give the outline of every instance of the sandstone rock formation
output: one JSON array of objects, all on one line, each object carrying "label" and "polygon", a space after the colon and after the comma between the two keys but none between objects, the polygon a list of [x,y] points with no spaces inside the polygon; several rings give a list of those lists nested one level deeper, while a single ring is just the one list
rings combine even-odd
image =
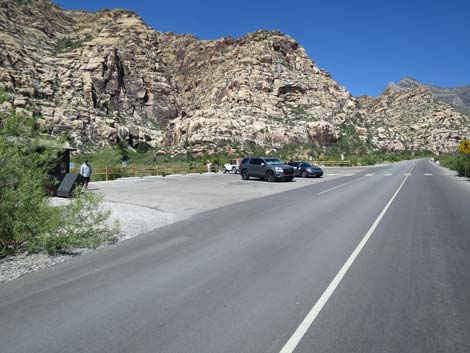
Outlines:
[{"label": "sandstone rock formation", "polygon": [[446,88],[435,85],[426,85],[412,78],[402,78],[399,83],[394,83],[392,82],[388,84],[387,88],[391,89],[394,91],[399,92],[420,87],[425,87],[430,91],[435,99],[448,103],[457,110],[467,115],[470,115],[470,85],[450,88]]},{"label": "sandstone rock formation", "polygon": [[258,31],[239,39],[225,38],[213,41],[200,41],[193,37],[159,34],[163,60],[171,66],[179,94],[181,114],[170,122],[167,144],[185,148],[190,145],[194,148],[213,146],[237,146],[248,144],[277,147],[287,143],[304,143],[319,142],[328,144],[338,139],[337,125],[345,120],[355,106],[350,94],[330,77],[328,73],[320,69],[310,60],[305,51],[295,40],[279,32]]},{"label": "sandstone rock formation", "polygon": [[421,85],[417,87],[397,92],[388,88],[381,96],[375,99],[370,97],[358,97],[358,108],[362,113],[363,119],[361,123],[366,129],[374,145],[387,150],[428,150],[434,152],[447,152],[454,151],[462,138],[470,136],[470,117],[457,111],[450,105],[435,99],[431,91]]},{"label": "sandstone rock formation", "polygon": [[354,98],[324,70],[318,68],[294,39],[278,31],[258,31],[237,39],[228,37],[215,40],[200,40],[193,36],[158,32],[146,25],[136,13],[123,10],[105,10],[95,13],[65,10],[47,0],[0,0],[0,87],[6,90],[8,99],[0,100],[0,112],[14,111],[18,114],[33,114],[51,135],[64,134],[79,148],[85,150],[127,141],[133,147],[143,144],[174,152],[209,152],[222,149],[232,152],[256,145],[271,148],[289,144],[331,145],[341,137],[343,125],[353,126],[360,138],[374,142],[378,148],[401,149],[408,147],[448,150],[468,131],[468,116],[457,113],[450,106],[434,102],[432,95],[423,92],[413,93],[387,91],[381,98]]},{"label": "sandstone rock formation", "polygon": [[285,143],[314,142],[331,143],[339,136],[335,124],[344,120],[354,105],[349,93],[309,59],[304,49],[293,39],[279,32],[260,31],[239,39],[225,38],[213,41],[201,41],[193,36],[154,32],[134,12],[119,10],[106,10],[95,13],[67,11],[45,0],[29,2],[1,0],[0,5],[0,20],[2,33],[0,44],[0,82],[12,95],[11,103],[20,114],[29,109],[54,134],[64,132],[80,147],[108,145],[126,139],[133,147],[144,141],[153,146],[169,146],[175,149],[208,149],[222,147],[230,148],[247,144],[280,146]]},{"label": "sandstone rock formation", "polygon": [[30,2],[1,0],[0,5],[0,23],[2,35],[0,42],[0,81],[7,90],[14,93],[13,103],[15,110],[28,108],[53,135],[64,132],[80,147],[88,145],[101,146],[116,142],[120,139],[127,139],[133,146],[145,141],[156,143],[163,135],[168,119],[178,116],[178,109],[175,90],[171,86],[171,76],[158,54],[155,32],[144,24],[136,14],[128,11],[104,11],[93,13],[66,11],[45,0],[37,0]]}]

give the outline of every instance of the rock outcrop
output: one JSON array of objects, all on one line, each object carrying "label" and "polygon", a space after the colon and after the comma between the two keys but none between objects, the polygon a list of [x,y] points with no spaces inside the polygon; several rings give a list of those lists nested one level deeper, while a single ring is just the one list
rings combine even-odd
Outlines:
[{"label": "rock outcrop", "polygon": [[252,144],[274,147],[289,143],[332,143],[340,134],[336,127],[351,114],[355,104],[350,94],[329,76],[326,71],[321,70],[310,60],[305,51],[295,40],[279,32],[258,31],[239,39],[225,38],[213,41],[200,41],[193,37],[159,34],[163,59],[171,67],[179,94],[179,104],[182,109],[181,114],[169,124],[167,144],[186,148],[190,145],[194,148],[224,146],[233,147]]},{"label": "rock outcrop", "polygon": [[25,108],[36,116],[52,135],[64,132],[79,146],[102,146],[115,143],[123,138],[133,145],[143,142],[156,144],[164,134],[168,119],[178,117],[178,106],[175,89],[171,82],[171,74],[158,54],[157,34],[133,12],[118,10],[106,10],[96,13],[66,11],[46,0],[35,0],[30,2],[1,0],[0,5],[0,23],[2,34],[0,38],[0,81],[6,90],[13,93],[12,103],[16,112],[24,113]]},{"label": "rock outcrop", "polygon": [[[222,149],[232,152],[256,145],[270,148],[290,144],[331,145],[342,136],[341,126],[353,125],[360,137],[374,142],[378,148],[401,149],[411,146],[439,150],[451,149],[468,130],[468,116],[457,113],[451,106],[438,103],[424,91],[387,92],[380,98],[355,98],[332,78],[328,72],[319,68],[294,39],[278,31],[258,31],[237,39],[228,37],[215,40],[200,40],[193,36],[158,32],[146,25],[136,13],[124,10],[103,10],[96,13],[65,10],[47,0],[0,0],[0,87],[5,90],[7,99],[0,99],[0,111],[34,115],[51,135],[65,134],[79,149],[86,150],[126,141],[133,147],[145,144],[174,152],[209,152]],[[426,125],[426,135],[418,135]]]},{"label": "rock outcrop", "polygon": [[463,114],[470,115],[470,85],[456,87],[446,88],[435,85],[430,85],[424,84],[412,78],[402,78],[399,83],[389,83],[387,87],[393,91],[400,92],[419,87],[427,88],[432,94],[435,99],[450,104],[455,109]]},{"label": "rock outcrop", "polygon": [[421,85],[417,87],[399,91],[388,89],[378,98],[358,97],[358,108],[362,115],[361,125],[367,130],[367,134],[374,145],[387,150],[428,150],[434,152],[445,152],[454,151],[462,138],[470,136],[470,117],[457,111],[450,105],[435,99],[431,91]]},{"label": "rock outcrop", "polygon": [[0,84],[11,93],[11,103],[18,113],[31,112],[53,134],[66,133],[79,147],[102,146],[126,140],[132,147],[144,142],[153,146],[183,150],[190,146],[197,150],[209,150],[221,147],[229,149],[251,144],[280,146],[287,143],[332,142],[338,138],[337,123],[343,121],[355,105],[349,93],[309,59],[304,49],[293,39],[279,32],[258,31],[239,39],[226,38],[212,41],[201,41],[193,36],[157,32],[147,26],[134,12],[119,10],[105,10],[95,13],[67,11],[45,0],[36,0],[29,2],[1,0],[0,5],[0,19],[2,34],[0,38]]}]

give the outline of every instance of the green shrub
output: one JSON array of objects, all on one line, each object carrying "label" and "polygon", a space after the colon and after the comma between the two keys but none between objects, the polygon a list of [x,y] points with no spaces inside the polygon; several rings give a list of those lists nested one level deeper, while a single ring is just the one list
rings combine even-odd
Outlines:
[{"label": "green shrub", "polygon": [[442,165],[452,170],[455,170],[458,174],[462,176],[465,175],[465,164],[467,164],[467,176],[470,176],[470,157],[466,160],[464,155],[459,153],[459,154],[455,155],[451,154],[445,154],[438,157],[437,158]]},{"label": "green shrub", "polygon": [[117,143],[116,148],[120,154],[121,156],[121,160],[123,161],[127,161],[129,158],[129,146],[127,142],[123,140],[122,140]]},{"label": "green shrub", "polygon": [[111,212],[102,208],[102,197],[103,196],[79,190],[75,190],[74,198],[64,205],[52,207],[52,216],[49,220],[54,231],[42,234],[34,239],[29,246],[30,251],[36,251],[45,250],[50,254],[54,254],[58,252],[70,251],[76,248],[95,248],[104,242],[111,243],[117,240],[115,236],[118,231],[118,224],[113,228],[108,226],[106,222]]},{"label": "green shrub", "polygon": [[7,93],[6,93],[4,88],[0,86],[0,104],[1,104],[9,100],[9,97]]},{"label": "green shrub", "polygon": [[45,147],[44,137],[40,137],[34,119],[15,116],[0,116],[0,256],[26,250],[33,251],[41,251],[45,250],[51,253],[68,250],[73,247],[93,247],[106,240],[110,240],[115,231],[106,226],[106,219],[109,214],[100,208],[100,199],[96,195],[79,193],[69,206],[52,207],[49,203],[45,186],[48,182],[48,174],[53,166],[57,155],[57,150]]},{"label": "green shrub", "polygon": [[366,156],[363,160],[366,165],[375,165],[377,161],[375,157],[373,156]]},{"label": "green shrub", "polygon": [[53,50],[56,53],[65,53],[81,47],[82,47],[84,43],[90,40],[91,40],[91,36],[87,35],[85,38],[81,39],[74,39],[67,37],[59,38],[55,44]]}]

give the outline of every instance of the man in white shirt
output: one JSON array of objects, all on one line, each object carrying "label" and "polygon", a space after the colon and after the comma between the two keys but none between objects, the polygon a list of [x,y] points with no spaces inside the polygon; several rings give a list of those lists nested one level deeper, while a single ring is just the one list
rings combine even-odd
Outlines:
[{"label": "man in white shirt", "polygon": [[91,167],[88,163],[88,161],[86,161],[81,165],[80,169],[80,173],[84,178],[85,179],[84,188],[87,189],[88,187],[88,183],[89,183],[92,172],[92,168]]}]

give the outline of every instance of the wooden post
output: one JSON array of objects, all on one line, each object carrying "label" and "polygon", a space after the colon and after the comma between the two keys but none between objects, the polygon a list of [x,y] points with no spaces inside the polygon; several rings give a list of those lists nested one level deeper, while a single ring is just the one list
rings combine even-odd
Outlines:
[{"label": "wooden post", "polygon": [[108,181],[108,167],[106,164],[105,169],[105,180]]}]

